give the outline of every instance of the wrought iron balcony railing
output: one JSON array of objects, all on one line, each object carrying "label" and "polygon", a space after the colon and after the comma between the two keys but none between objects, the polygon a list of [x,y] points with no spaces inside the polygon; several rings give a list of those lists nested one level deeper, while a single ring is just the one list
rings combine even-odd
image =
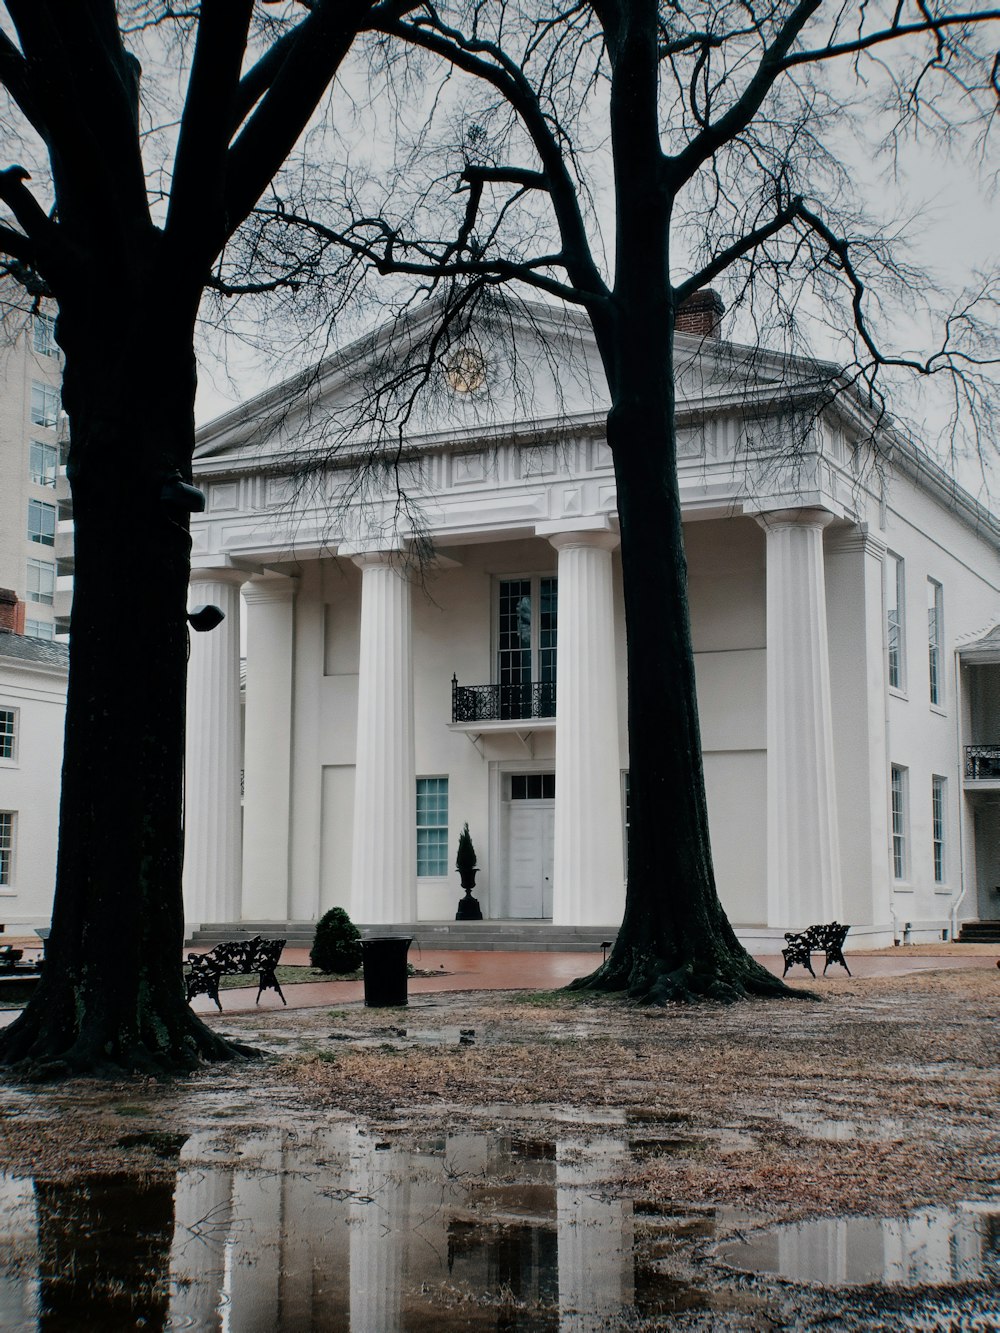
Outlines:
[{"label": "wrought iron balcony railing", "polygon": [[458,684],[457,677],[452,678],[452,722],[459,723],[541,719],[556,717],[556,682],[514,684],[494,684],[463,686]]},{"label": "wrought iron balcony railing", "polygon": [[995,745],[971,745],[965,747],[965,777],[971,779],[989,779],[1000,780],[1000,744]]}]

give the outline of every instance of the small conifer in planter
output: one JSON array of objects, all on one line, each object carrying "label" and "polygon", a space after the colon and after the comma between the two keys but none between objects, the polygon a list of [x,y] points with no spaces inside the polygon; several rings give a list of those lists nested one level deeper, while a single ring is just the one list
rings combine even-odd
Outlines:
[{"label": "small conifer in planter", "polygon": [[342,907],[334,907],[324,914],[317,924],[310,959],[312,966],[323,973],[353,973],[361,966],[362,952],[360,932]]},{"label": "small conifer in planter", "polygon": [[461,886],[465,891],[464,896],[459,901],[456,920],[483,920],[482,914],[478,900],[472,896],[477,870],[476,855],[467,823],[465,823],[459,838],[456,860],[456,868],[460,875]]},{"label": "small conifer in planter", "polygon": [[456,860],[456,868],[460,875],[461,888],[472,890],[475,886],[475,879],[478,868],[476,854],[469,830],[468,822],[466,822],[459,837]]}]

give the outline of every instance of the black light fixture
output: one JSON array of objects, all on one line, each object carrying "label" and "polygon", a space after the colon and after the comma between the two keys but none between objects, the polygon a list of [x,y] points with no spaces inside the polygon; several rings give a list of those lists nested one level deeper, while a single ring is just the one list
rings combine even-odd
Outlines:
[{"label": "black light fixture", "polygon": [[196,606],[187,616],[188,622],[195,631],[200,633],[209,632],[218,626],[225,618],[225,613],[221,608],[213,604]]},{"label": "black light fixture", "polygon": [[159,498],[163,506],[186,513],[202,513],[206,507],[206,498],[203,492],[193,485],[184,481],[178,471],[167,476],[162,485]]}]

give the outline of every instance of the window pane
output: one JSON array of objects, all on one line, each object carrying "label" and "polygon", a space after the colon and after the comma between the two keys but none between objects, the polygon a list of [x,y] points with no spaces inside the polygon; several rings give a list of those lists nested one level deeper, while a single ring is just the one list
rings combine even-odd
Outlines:
[{"label": "window pane", "polygon": [[940,705],[941,695],[942,589],[940,584],[933,580],[928,580],[928,590],[927,594],[928,612],[929,680],[930,702],[935,705]]},{"label": "window pane", "polygon": [[13,759],[15,755],[15,741],[16,711],[11,709],[0,709],[0,759]]},{"label": "window pane", "polygon": [[55,340],[55,317],[37,313],[33,318],[33,348],[36,353],[47,356],[58,355],[58,346]]},{"label": "window pane", "polygon": [[14,812],[0,811],[0,886],[9,887],[12,882],[12,870],[14,823]]},{"label": "window pane", "polygon": [[26,618],[25,625],[25,636],[46,640],[53,641],[55,637],[55,627],[52,622],[42,621],[36,619]]},{"label": "window pane", "polygon": [[888,653],[888,683],[891,688],[902,690],[904,678],[904,581],[903,561],[890,553],[887,557],[886,572],[886,606]]},{"label": "window pane", "polygon": [[58,452],[55,445],[37,441],[30,441],[30,477],[32,482],[41,485],[55,487],[58,463]]},{"label": "window pane", "polygon": [[945,778],[938,776],[932,776],[932,828],[934,879],[936,883],[944,883],[945,876]]},{"label": "window pane", "polygon": [[892,833],[893,873],[895,879],[904,880],[906,868],[906,848],[905,844],[906,824],[905,795],[905,770],[894,765],[891,770],[891,811]]},{"label": "window pane", "polygon": [[448,872],[448,778],[418,778],[416,782],[417,876],[445,876]]},{"label": "window pane", "polygon": [[56,575],[54,565],[43,561],[29,559],[27,563],[28,568],[27,601],[48,605],[52,605],[54,601]]},{"label": "window pane", "polygon": [[38,500],[28,500],[28,539],[38,543],[50,546],[54,546],[56,525],[56,506]]},{"label": "window pane", "polygon": [[58,419],[59,405],[59,392],[56,387],[33,381],[31,391],[31,419],[34,424],[49,427],[55,427]]}]

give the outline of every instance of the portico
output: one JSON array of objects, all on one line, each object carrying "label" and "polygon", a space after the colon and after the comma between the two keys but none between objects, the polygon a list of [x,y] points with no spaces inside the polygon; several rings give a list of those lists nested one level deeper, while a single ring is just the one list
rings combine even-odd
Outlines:
[{"label": "portico", "polygon": [[[273,396],[202,431],[195,471],[209,504],[194,520],[193,602],[216,602],[228,613],[221,629],[193,641],[190,677],[186,897],[189,922],[308,922],[339,904],[362,926],[403,926],[452,921],[460,892],[453,860],[459,831],[468,823],[479,861],[476,895],[488,921],[545,922],[580,930],[617,927],[623,910],[628,817],[625,633],[613,471],[596,408],[547,423],[522,404],[494,421],[488,442],[463,401],[449,432],[415,419],[407,454],[433,559],[419,559],[412,531],[392,524],[393,496],[358,503],[346,475],[332,465],[294,505],[260,420],[277,403]],[[902,707],[886,675],[886,565],[904,545],[916,592],[923,577],[946,590],[949,633],[983,622],[991,596],[983,533],[979,516],[940,509],[948,543],[964,554],[954,573],[928,562],[904,515],[888,509],[874,473],[866,481],[849,423],[830,410],[787,467],[764,432],[752,450],[741,445],[743,397],[720,390],[712,405],[680,410],[679,447],[690,603],[713,855],[722,902],[739,933],[755,946],[773,945],[784,930],[840,918],[873,943],[891,941],[894,916],[922,917],[939,939],[960,885],[918,887],[917,823],[911,831],[913,883],[892,875],[901,835],[889,777],[905,769],[914,792],[949,772],[941,744],[925,759],[916,739],[924,715],[909,707],[912,734],[889,724]],[[942,700],[929,722],[936,737],[955,682],[942,672]],[[242,738],[239,657],[241,609],[246,616]],[[335,398],[342,388],[318,375],[322,393]]]}]

